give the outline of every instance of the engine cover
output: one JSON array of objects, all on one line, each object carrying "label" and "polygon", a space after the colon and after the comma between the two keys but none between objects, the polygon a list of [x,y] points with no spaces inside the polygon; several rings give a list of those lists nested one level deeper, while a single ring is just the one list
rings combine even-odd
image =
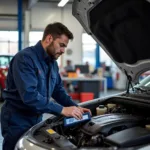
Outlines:
[{"label": "engine cover", "polygon": [[134,128],[127,129],[114,134],[110,135],[104,139],[104,143],[107,145],[111,146],[124,147],[124,148],[127,147],[131,147],[141,145],[148,144],[150,140],[150,130],[145,128],[139,127],[132,127]]},{"label": "engine cover", "polygon": [[106,115],[102,115],[94,117],[88,122],[82,126],[81,130],[88,135],[92,136],[97,134],[100,133],[104,135],[105,136],[107,136],[114,133],[115,132],[120,131],[124,129],[125,129],[139,125],[142,121],[143,119],[139,117],[135,116],[119,114],[104,114]]}]

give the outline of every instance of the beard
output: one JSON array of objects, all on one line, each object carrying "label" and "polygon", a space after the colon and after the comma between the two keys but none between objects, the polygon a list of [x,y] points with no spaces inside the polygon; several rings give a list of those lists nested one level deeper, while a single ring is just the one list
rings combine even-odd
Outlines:
[{"label": "beard", "polygon": [[46,50],[47,54],[53,59],[56,60],[62,55],[61,51],[60,53],[56,53],[56,50],[54,46],[54,42],[51,43],[51,44],[47,46]]}]

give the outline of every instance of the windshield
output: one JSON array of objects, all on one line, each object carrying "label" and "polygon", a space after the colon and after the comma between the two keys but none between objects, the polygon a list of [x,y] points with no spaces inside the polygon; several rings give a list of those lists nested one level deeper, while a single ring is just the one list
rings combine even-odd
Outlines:
[{"label": "windshield", "polygon": [[0,67],[9,66],[9,64],[11,60],[13,57],[14,56],[0,56]]},{"label": "windshield", "polygon": [[145,87],[150,88],[150,75],[148,75],[148,76],[141,80],[139,84],[135,86],[138,87]]}]

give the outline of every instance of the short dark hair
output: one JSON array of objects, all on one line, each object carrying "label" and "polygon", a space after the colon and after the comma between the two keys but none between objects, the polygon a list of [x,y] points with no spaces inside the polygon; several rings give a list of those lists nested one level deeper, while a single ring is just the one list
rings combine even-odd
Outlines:
[{"label": "short dark hair", "polygon": [[44,32],[42,40],[45,40],[46,36],[50,34],[52,35],[54,39],[55,39],[64,34],[65,35],[69,38],[67,39],[73,40],[74,37],[73,36],[72,32],[70,31],[69,30],[66,26],[59,22],[54,22],[56,23],[49,24],[47,25],[44,31]]}]

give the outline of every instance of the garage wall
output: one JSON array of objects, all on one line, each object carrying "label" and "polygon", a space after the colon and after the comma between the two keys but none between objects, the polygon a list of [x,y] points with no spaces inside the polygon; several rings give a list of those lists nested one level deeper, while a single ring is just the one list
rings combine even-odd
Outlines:
[{"label": "garage wall", "polygon": [[71,42],[69,42],[71,43],[67,46],[73,50],[73,54],[68,56],[69,55],[65,55],[65,59],[69,59],[73,60],[75,64],[83,63],[82,62],[82,37],[83,29],[82,27],[76,19],[76,18],[72,16],[71,5],[67,5],[64,10],[64,19],[63,21],[66,26],[72,31],[74,36],[74,40]]},{"label": "garage wall", "polygon": [[47,24],[52,22],[59,21],[60,23],[61,19],[61,10],[57,8],[55,3],[49,3],[43,2],[45,3],[38,2],[31,10],[31,29],[34,30],[43,30]]},{"label": "garage wall", "polygon": [[[12,16],[13,15],[17,15],[17,1],[15,0],[0,0],[0,29],[3,30],[16,30],[17,28],[17,16]],[[4,17],[3,14],[5,14],[6,16],[6,14],[10,15],[11,13],[11,16],[10,16]]]}]

